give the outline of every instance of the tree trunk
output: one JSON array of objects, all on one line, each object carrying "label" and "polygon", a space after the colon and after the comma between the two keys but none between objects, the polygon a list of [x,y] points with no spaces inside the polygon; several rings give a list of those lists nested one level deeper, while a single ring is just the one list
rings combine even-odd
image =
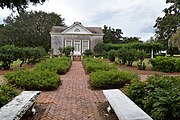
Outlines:
[{"label": "tree trunk", "polygon": [[154,54],[153,56],[154,52],[152,47],[151,52],[151,58],[154,58]]}]

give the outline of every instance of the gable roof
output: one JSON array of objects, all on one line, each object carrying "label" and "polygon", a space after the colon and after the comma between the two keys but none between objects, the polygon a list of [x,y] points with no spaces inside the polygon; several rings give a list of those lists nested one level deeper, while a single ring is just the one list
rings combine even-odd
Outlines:
[{"label": "gable roof", "polygon": [[[70,32],[71,33],[72,31],[71,30],[76,27],[79,27],[80,29],[82,29],[85,34],[93,34],[87,29],[80,22],[74,22],[75,23],[62,32],[62,33],[67,33]],[[75,32],[73,31],[73,32]],[[71,32],[70,31],[71,31]]]},{"label": "gable roof", "polygon": [[79,22],[74,22],[74,24],[69,27],[61,26],[53,26],[51,30],[50,34],[53,33],[57,33],[61,34],[65,33],[77,25],[79,26],[88,33],[91,34],[98,34],[98,35],[102,34],[103,36],[103,32],[101,28],[99,27],[85,27]]}]

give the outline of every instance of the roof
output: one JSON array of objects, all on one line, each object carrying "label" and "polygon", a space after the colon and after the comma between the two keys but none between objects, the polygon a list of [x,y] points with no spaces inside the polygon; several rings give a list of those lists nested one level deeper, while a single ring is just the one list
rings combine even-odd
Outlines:
[{"label": "roof", "polygon": [[[71,26],[70,27],[60,26],[53,26],[51,30],[51,33],[61,33],[66,30],[70,28]],[[103,32],[101,28],[102,27],[84,27],[92,33],[95,34],[103,34]],[[74,22],[74,24],[80,24],[82,23]]]}]

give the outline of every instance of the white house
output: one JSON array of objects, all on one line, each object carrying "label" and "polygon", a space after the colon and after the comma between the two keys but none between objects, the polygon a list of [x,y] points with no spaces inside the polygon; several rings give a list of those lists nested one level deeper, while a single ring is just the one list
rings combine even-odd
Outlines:
[{"label": "white house", "polygon": [[60,26],[53,26],[50,32],[51,38],[51,47],[53,50],[53,54],[55,55],[59,55],[60,51],[57,49],[62,48],[69,46],[74,47],[74,50],[73,55],[76,56],[82,56],[84,51],[88,49],[89,49],[93,50],[94,46],[99,42],[102,42],[103,40],[103,32],[101,28],[99,27],[87,27],[83,26],[80,22],[73,22],[75,23],[68,27]]}]

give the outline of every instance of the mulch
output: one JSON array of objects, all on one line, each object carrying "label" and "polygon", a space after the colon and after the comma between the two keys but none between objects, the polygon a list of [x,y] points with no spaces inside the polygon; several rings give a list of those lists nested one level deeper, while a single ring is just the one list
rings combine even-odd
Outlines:
[{"label": "mulch", "polygon": [[131,71],[136,73],[140,75],[152,75],[156,74],[169,75],[180,75],[180,72],[176,72],[170,73],[162,72],[154,71],[150,68],[146,68],[146,70],[137,70],[139,69],[135,66],[129,67],[131,66],[122,65],[117,66],[121,69]]}]

